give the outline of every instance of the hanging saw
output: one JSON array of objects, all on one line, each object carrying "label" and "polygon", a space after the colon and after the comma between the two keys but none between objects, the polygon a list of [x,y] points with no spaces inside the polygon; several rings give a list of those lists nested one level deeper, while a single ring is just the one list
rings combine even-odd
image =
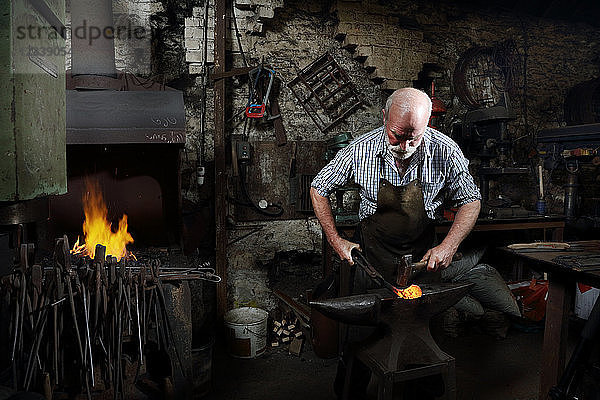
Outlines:
[{"label": "hanging saw", "polygon": [[[249,72],[251,84],[248,100],[245,113],[246,117],[251,118],[261,118],[265,115],[265,111],[269,98],[270,93],[273,83],[275,71],[271,69],[260,66]],[[261,98],[265,84],[266,82],[266,90]]]}]

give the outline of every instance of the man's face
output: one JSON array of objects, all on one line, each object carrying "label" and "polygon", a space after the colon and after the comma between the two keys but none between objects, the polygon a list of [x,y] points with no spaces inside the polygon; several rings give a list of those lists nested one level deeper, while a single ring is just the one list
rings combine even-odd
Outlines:
[{"label": "man's face", "polygon": [[423,138],[429,117],[427,115],[426,109],[419,108],[411,111],[392,105],[387,116],[383,109],[384,127],[388,140],[388,147],[396,159],[403,160],[408,159],[416,150],[421,143]]}]

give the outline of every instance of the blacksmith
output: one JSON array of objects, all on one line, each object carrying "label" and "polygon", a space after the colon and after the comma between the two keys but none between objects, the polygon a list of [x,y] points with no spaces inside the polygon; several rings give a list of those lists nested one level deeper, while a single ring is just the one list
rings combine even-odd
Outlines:
[{"label": "blacksmith", "polygon": [[[474,226],[480,210],[480,193],[468,170],[468,162],[457,144],[444,134],[427,126],[431,113],[432,104],[428,94],[413,88],[404,88],[395,91],[387,100],[383,113],[383,126],[360,136],[338,152],[333,160],[321,170],[312,182],[311,195],[314,209],[329,243],[338,255],[352,264],[351,250],[357,247],[388,282],[395,282],[397,260],[405,254],[412,254],[415,260],[428,260],[428,271],[436,271],[447,268],[460,244]],[[328,195],[350,182],[360,185],[360,202],[359,217],[361,221],[354,239],[350,241],[341,237],[336,228]],[[447,235],[436,245],[433,222],[443,203],[459,208]],[[368,285],[357,270],[354,282],[354,293],[363,292]],[[355,398],[362,398],[361,376],[351,380],[357,386],[352,392]],[[343,371],[343,362],[336,381],[336,392],[340,393]]]}]

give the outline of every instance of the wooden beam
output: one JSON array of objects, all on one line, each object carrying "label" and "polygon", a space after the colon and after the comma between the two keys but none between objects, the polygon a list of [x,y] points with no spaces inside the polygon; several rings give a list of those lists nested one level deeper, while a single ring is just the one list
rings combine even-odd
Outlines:
[{"label": "wooden beam", "polygon": [[213,81],[217,81],[221,79],[231,77],[243,75],[247,75],[252,69],[256,68],[256,66],[248,66],[250,67],[246,67],[232,68],[230,71],[220,72],[219,73],[215,72],[210,76]]},{"label": "wooden beam", "polygon": [[572,301],[573,281],[565,279],[561,276],[555,277],[551,274],[548,288],[543,347],[541,357],[542,364],[540,380],[540,384],[539,399],[547,399],[550,389],[557,384],[563,372],[566,358],[566,354],[569,320],[569,312]]},{"label": "wooden beam", "polygon": [[[218,319],[222,319],[227,309],[227,267],[226,248],[227,240],[226,217],[226,179],[225,136],[225,79],[220,79],[214,83],[214,122],[215,126],[214,139],[215,183],[215,195],[216,267],[216,273],[223,279],[217,286],[217,297],[216,302]],[[215,0],[215,7],[214,67],[214,72],[218,74],[226,72],[226,44],[227,0]]]},{"label": "wooden beam", "polygon": [[304,319],[308,324],[310,321],[310,313],[311,311],[309,307],[298,302],[294,300],[283,292],[279,290],[275,290],[273,294],[286,304],[293,310],[297,317]]}]

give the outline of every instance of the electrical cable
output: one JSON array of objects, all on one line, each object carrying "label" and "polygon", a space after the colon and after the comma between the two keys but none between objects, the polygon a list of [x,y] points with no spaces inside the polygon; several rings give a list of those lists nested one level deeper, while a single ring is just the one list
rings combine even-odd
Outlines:
[{"label": "electrical cable", "polygon": [[209,0],[205,0],[205,5],[203,19],[203,54],[202,77],[202,90],[201,105],[200,109],[201,113],[200,128],[200,132],[201,136],[199,145],[200,149],[200,155],[201,163],[204,163],[206,159],[206,151],[205,147],[206,137],[206,103],[208,79],[207,63],[208,47],[208,18]]},{"label": "electrical cable", "polygon": [[[239,163],[240,185],[244,196],[248,201],[253,209],[261,214],[274,217],[282,215],[284,210],[281,205],[272,203],[267,205],[265,209],[261,208],[253,202],[247,190],[246,183],[245,163]],[[272,212],[267,210],[267,208],[273,208],[277,210]],[[247,206],[247,204],[241,204]]]},{"label": "electrical cable", "polygon": [[246,109],[247,108],[243,107],[231,117],[226,121],[226,123],[230,123],[231,122],[236,118],[245,113]]}]

